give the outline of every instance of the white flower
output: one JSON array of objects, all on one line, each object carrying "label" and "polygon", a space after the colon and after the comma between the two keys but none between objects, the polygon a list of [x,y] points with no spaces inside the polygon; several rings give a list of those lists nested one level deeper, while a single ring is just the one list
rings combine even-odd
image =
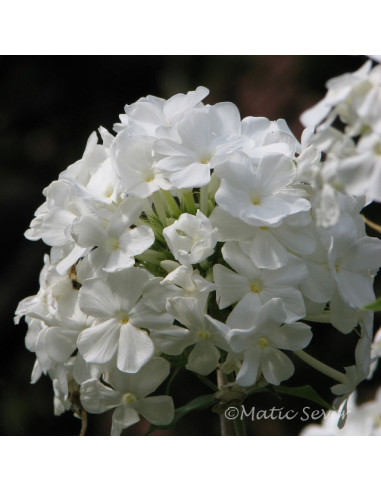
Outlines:
[{"label": "white flower", "polygon": [[305,127],[316,126],[323,120],[328,117],[329,122],[333,121],[333,120],[336,115],[335,111],[333,115],[331,111],[336,105],[340,114],[340,110],[353,89],[364,81],[368,76],[371,69],[371,62],[368,60],[361,68],[352,74],[348,73],[329,80],[326,85],[328,89],[327,93],[323,100],[322,100],[313,107],[306,111],[301,116],[301,120]]},{"label": "white flower", "polygon": [[[356,403],[356,392],[352,393],[348,400],[348,403],[345,411],[347,415],[345,426],[340,429],[337,424],[337,414],[334,410],[324,414],[321,424],[310,424],[304,427],[300,435],[305,436],[361,436],[380,435],[381,431],[380,406],[381,394],[379,389],[375,399],[358,405]],[[341,413],[343,407],[339,407],[338,413]]]},{"label": "white flower", "polygon": [[240,134],[240,117],[238,109],[231,103],[221,103],[204,109],[192,110],[185,114],[177,126],[177,131],[179,135],[179,140],[159,139],[154,144],[155,153],[162,158],[157,161],[156,167],[164,172],[166,176],[175,187],[179,189],[198,187],[203,187],[210,182],[211,171],[220,157],[232,151],[241,140],[232,139],[230,143],[228,136]]},{"label": "white flower", "polygon": [[112,426],[111,435],[120,435],[122,430],[138,422],[141,415],[154,425],[168,425],[173,420],[174,412],[173,402],[171,396],[157,396],[147,397],[165,380],[169,373],[170,366],[168,362],[161,358],[154,358],[135,374],[126,374],[116,370],[107,375],[106,382],[111,386],[106,386],[97,379],[91,379],[81,384],[81,402],[86,411],[93,413],[102,413],[115,407],[112,418]]},{"label": "white flower", "polygon": [[145,225],[132,228],[130,227],[138,218],[142,211],[142,206],[140,202],[131,198],[126,198],[112,216],[106,228],[102,226],[102,219],[95,215],[85,215],[75,221],[72,227],[72,234],[78,245],[84,248],[90,248],[95,246],[98,247],[89,254],[93,263],[107,272],[112,272],[128,268],[134,265],[135,261],[134,257],[142,253],[152,245],[155,239],[154,234],[151,228]]},{"label": "white flower", "polygon": [[217,203],[232,215],[253,226],[266,226],[278,224],[288,216],[310,210],[310,203],[304,198],[297,195],[301,194],[289,186],[293,184],[296,175],[295,166],[292,160],[280,154],[269,154],[261,158],[258,164],[242,153],[236,152],[228,161],[216,167],[215,172],[221,183],[215,197]]},{"label": "white flower", "polygon": [[215,289],[215,285],[205,279],[200,275],[198,270],[193,270],[190,265],[180,265],[166,276],[161,282],[161,286],[174,286],[178,287],[170,293],[168,292],[167,298],[172,297],[177,297],[181,296],[188,297],[197,297],[202,305],[206,304],[209,293]]},{"label": "white flower", "polygon": [[125,106],[125,114],[120,115],[121,123],[114,124],[114,130],[118,132],[127,129],[131,135],[168,136],[172,136],[176,135],[174,127],[184,114],[193,108],[202,106],[201,101],[210,93],[206,87],[198,86],[195,91],[190,91],[186,94],[177,94],[166,100],[153,96],[149,96],[141,98],[136,102],[130,105]]},{"label": "white flower", "polygon": [[54,316],[36,319],[40,324],[38,332],[34,328],[35,334],[35,343],[32,342],[33,337],[31,329],[28,338],[28,343],[32,345],[41,367],[45,373],[59,364],[67,363],[77,347],[77,340],[80,332],[92,324],[93,318],[89,317],[80,310],[78,303],[78,290],[72,290],[65,295],[59,298],[57,310]]},{"label": "white flower", "polygon": [[311,221],[311,217],[308,212],[304,212],[287,217],[282,223],[269,226],[262,226],[258,227],[252,226],[241,220],[232,216],[221,207],[216,207],[209,218],[213,225],[217,227],[218,231],[218,241],[239,241],[242,248],[250,257],[256,267],[261,268],[276,269],[286,265],[290,257],[290,252],[301,255],[310,255],[315,250],[316,244],[316,240],[312,229],[309,225]]},{"label": "white flower", "polygon": [[252,117],[250,116],[243,119],[241,125],[241,134],[248,137],[248,141],[243,143],[243,148],[245,152],[252,157],[260,157],[266,154],[273,153],[280,153],[292,158],[294,157],[295,153],[300,153],[300,145],[283,118],[276,121],[271,121],[263,117]]},{"label": "white flower", "polygon": [[182,214],[178,220],[163,230],[163,234],[171,251],[174,256],[181,264],[188,265],[199,263],[214,253],[214,249],[217,242],[217,230],[210,221],[202,212],[198,210],[196,216],[186,213]]},{"label": "white flower", "polygon": [[160,315],[145,305],[140,299],[144,286],[149,282],[149,275],[147,271],[133,267],[125,271],[109,274],[107,279],[90,279],[84,282],[79,295],[79,303],[83,312],[96,318],[94,325],[82,331],[78,339],[78,348],[85,361],[101,364],[108,362],[117,354],[117,368],[124,372],[135,373],[151,358],[154,352],[154,346],[147,332],[143,328],[149,329],[169,325],[172,319],[168,316]]},{"label": "white flower", "polygon": [[228,102],[205,106],[202,101],[209,91],[203,87],[165,100],[150,95],[126,106],[120,122],[115,125],[116,137],[100,126],[101,144],[95,132],[90,135],[82,158],[67,168],[44,192],[46,200],[37,210],[26,236],[33,240],[41,239],[52,248],[41,273],[39,293],[20,302],[16,310],[15,323],[24,317],[28,327],[24,344],[37,355],[31,378],[34,383],[44,373],[53,381],[55,413],[77,408],[69,396],[80,389],[83,408],[95,414],[114,408],[112,434],[117,435],[144,416],[153,424],[168,425],[173,417],[173,402],[169,396],[148,397],[169,374],[169,364],[205,376],[218,369],[230,375],[229,382],[248,387],[261,380],[276,386],[293,375],[294,365],[284,350],[299,351],[308,345],[312,336],[310,327],[298,321],[304,318],[332,325],[343,333],[359,337],[354,351],[355,365],[346,368],[345,375],[306,356],[305,361],[340,382],[332,390],[344,411],[349,394],[376,369],[378,338],[372,343],[374,315],[363,307],[374,300],[373,281],[381,262],[381,241],[367,236],[361,210],[380,195],[381,151],[381,66],[371,68],[370,61],[354,74],[346,74],[327,83],[328,93],[322,102],[302,118],[310,123],[299,144],[284,120],[271,121],[261,117],[241,119],[237,106]]},{"label": "white flower", "polygon": [[160,189],[167,189],[171,188],[169,181],[164,178],[162,173],[154,166],[154,160],[152,146],[154,139],[149,137],[144,136],[132,138],[126,130],[118,134],[114,142],[112,149],[115,165],[119,176],[124,186],[124,190],[131,196],[143,198],[149,197],[156,191]]},{"label": "white flower", "polygon": [[188,357],[186,368],[199,374],[206,375],[212,372],[217,367],[220,357],[220,353],[217,347],[227,351],[228,347],[224,338],[211,322],[204,314],[204,307],[197,298],[189,297],[176,297],[167,300],[167,309],[170,314],[187,328],[182,328],[177,326],[173,326],[168,329],[162,330],[155,330],[152,336],[161,351],[170,355],[180,355],[186,347],[194,345]]},{"label": "white flower", "polygon": [[367,237],[357,237],[355,226],[353,221],[349,215],[343,216],[338,227],[334,229],[328,254],[328,261],[330,268],[332,277],[336,284],[342,298],[351,308],[361,308],[375,300],[375,296],[373,290],[373,277],[378,268],[381,263],[381,243],[379,239]]},{"label": "white flower", "polygon": [[217,300],[220,310],[239,301],[234,310],[245,310],[246,306],[250,305],[258,309],[271,299],[276,297],[282,299],[286,310],[288,322],[294,321],[305,316],[305,310],[302,296],[297,287],[308,273],[302,259],[291,257],[286,266],[276,270],[258,269],[252,262],[249,256],[244,253],[238,243],[229,242],[223,246],[222,251],[225,261],[234,268],[234,272],[219,264],[215,265],[213,269],[214,281],[216,285]]},{"label": "white flower", "polygon": [[114,137],[103,128],[101,126],[99,130],[103,140],[103,145],[97,144],[97,137],[95,131],[91,134],[82,159],[71,165],[63,172],[59,176],[59,180],[69,183],[72,187],[76,189],[77,194],[90,205],[96,202],[109,205],[117,203],[120,198],[122,190],[121,183],[115,171],[111,157],[110,146],[113,141]]},{"label": "white flower", "polygon": [[41,239],[47,244],[51,246],[61,246],[74,242],[70,234],[70,228],[74,220],[82,215],[83,212],[88,213],[88,209],[78,198],[73,188],[67,183],[63,181],[53,181],[43,192],[47,199],[45,203],[37,209],[35,213],[36,217],[32,221],[30,225],[30,229],[26,231],[25,235],[28,239],[33,240]]},{"label": "white flower", "polygon": [[39,280],[40,288],[37,294],[26,298],[20,301],[16,309],[14,322],[18,324],[22,316],[29,316],[46,317],[55,314],[57,309],[57,297],[72,290],[72,284],[68,276],[64,277],[60,276],[57,272],[55,263],[51,261],[50,255],[44,254],[44,265],[40,273]]},{"label": "white flower", "polygon": [[301,350],[308,345],[312,337],[311,329],[308,325],[298,322],[290,324],[283,324],[286,319],[286,313],[281,300],[276,298],[269,301],[259,309],[252,304],[246,304],[244,309],[233,311],[227,319],[225,327],[219,322],[209,317],[212,322],[226,334],[226,329],[230,330],[227,336],[228,343],[233,352],[243,354],[243,363],[237,375],[236,382],[242,386],[249,386],[255,383],[261,373],[270,384],[279,385],[281,381],[288,379],[294,374],[294,367],[291,361],[281,350]]}]

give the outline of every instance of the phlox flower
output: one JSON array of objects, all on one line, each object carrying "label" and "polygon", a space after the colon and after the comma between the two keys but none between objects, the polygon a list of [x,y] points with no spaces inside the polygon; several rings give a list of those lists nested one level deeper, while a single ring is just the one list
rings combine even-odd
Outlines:
[{"label": "phlox flower", "polygon": [[75,221],[72,227],[72,234],[79,246],[86,248],[97,247],[89,255],[93,263],[107,272],[111,272],[129,268],[134,265],[135,261],[134,257],[142,253],[152,245],[155,239],[152,229],[148,226],[144,225],[132,228],[131,227],[141,214],[142,208],[142,203],[131,198],[126,198],[114,213],[111,218],[106,227],[103,226],[101,218],[96,215],[85,215]]},{"label": "phlox flower", "polygon": [[171,355],[180,355],[186,347],[193,346],[187,361],[186,368],[199,374],[206,375],[212,372],[217,367],[220,356],[219,348],[226,350],[228,349],[225,339],[205,315],[204,306],[199,300],[193,297],[174,297],[167,300],[167,311],[186,328],[175,326],[161,330],[155,330],[153,337],[155,343],[162,352]]},{"label": "phlox flower", "polygon": [[147,396],[156,390],[169,374],[170,364],[162,358],[153,358],[135,374],[128,374],[115,370],[108,374],[105,379],[107,386],[97,379],[91,379],[81,384],[81,402],[86,411],[93,413],[102,413],[111,409],[115,409],[113,413],[111,435],[120,435],[122,430],[140,421],[140,415],[155,425],[167,425],[173,420],[174,412],[173,399],[169,396]]},{"label": "phlox flower", "polygon": [[294,372],[294,367],[289,357],[281,350],[301,350],[308,345],[312,337],[311,328],[307,325],[300,322],[285,324],[287,315],[282,302],[278,297],[269,301],[259,309],[255,305],[247,303],[243,309],[233,311],[228,317],[225,325],[220,322],[209,317],[208,318],[221,332],[226,338],[230,348],[234,352],[243,356],[243,361],[236,378],[237,385],[250,386],[256,382],[261,373],[269,384],[279,385],[281,381],[291,378]]},{"label": "phlox flower", "polygon": [[290,252],[300,255],[310,255],[315,250],[316,242],[313,231],[310,225],[311,221],[311,217],[308,212],[304,212],[287,217],[282,223],[269,226],[252,226],[231,215],[221,207],[215,207],[209,219],[218,230],[217,237],[219,242],[234,241],[239,241],[242,248],[250,257],[252,261],[257,268],[261,268],[276,269],[286,265],[290,257]]},{"label": "phlox flower", "polygon": [[294,257],[289,260],[286,266],[275,270],[259,269],[254,265],[249,256],[245,254],[238,243],[228,242],[222,247],[222,253],[225,260],[235,271],[230,270],[222,265],[218,264],[213,267],[213,272],[218,304],[221,309],[238,302],[234,309],[235,311],[246,310],[247,305],[255,306],[256,310],[273,298],[282,298],[289,322],[305,317],[305,309],[302,296],[297,287],[307,274],[307,270],[302,260]]},{"label": "phlox flower", "polygon": [[195,216],[187,213],[182,214],[178,220],[163,230],[163,234],[170,249],[175,258],[182,264],[187,265],[195,264],[201,262],[214,253],[214,249],[217,242],[217,230],[206,216],[198,209]]},{"label": "phlox flower", "polygon": [[83,312],[95,318],[94,325],[82,331],[78,339],[78,348],[85,361],[101,364],[107,363],[116,355],[117,368],[124,372],[133,373],[137,372],[154,354],[154,345],[146,330],[171,324],[172,318],[167,314],[160,315],[145,305],[141,298],[144,286],[149,282],[150,276],[146,270],[133,267],[127,270],[110,274],[104,279],[97,278],[86,280],[80,290],[79,299],[79,304]]},{"label": "phlox flower", "polygon": [[[210,107],[190,111],[186,113],[176,127],[180,139],[159,139],[154,144],[154,148],[157,158],[156,167],[164,172],[169,181],[178,189],[202,187],[210,182],[211,172],[219,158],[235,149],[241,140],[239,136],[240,130],[240,117],[238,109],[231,103],[221,103]],[[237,135],[238,138],[231,137]]]},{"label": "phlox flower", "polygon": [[132,138],[127,131],[122,131],[115,139],[112,149],[115,167],[122,182],[125,192],[132,196],[143,198],[149,197],[156,191],[160,189],[168,190],[172,187],[168,180],[164,178],[163,173],[158,170],[154,165],[154,159],[152,147],[154,140],[153,138],[144,136]]},{"label": "phlox flower", "polygon": [[281,154],[268,154],[261,158],[258,163],[241,152],[235,152],[228,161],[217,166],[215,170],[216,176],[222,180],[215,197],[216,202],[224,209],[232,215],[253,226],[269,226],[281,223],[287,216],[296,214],[303,211],[307,211],[312,207],[306,198],[299,196],[301,192],[290,187],[294,182],[296,174],[295,165],[291,159]]},{"label": "phlox flower", "polygon": [[190,91],[186,94],[176,94],[167,100],[154,96],[143,97],[134,103],[125,106],[125,114],[119,115],[121,122],[114,125],[114,130],[118,133],[126,129],[133,136],[146,135],[154,137],[172,137],[177,135],[176,128],[176,124],[182,117],[186,113],[194,108],[203,106],[201,101],[209,94],[209,90],[202,86],[198,86],[195,91]]}]

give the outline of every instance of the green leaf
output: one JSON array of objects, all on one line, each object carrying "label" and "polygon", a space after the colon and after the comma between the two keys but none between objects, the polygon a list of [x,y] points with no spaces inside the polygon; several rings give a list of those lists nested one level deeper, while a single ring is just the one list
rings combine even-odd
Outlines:
[{"label": "green leaf", "polygon": [[329,410],[333,410],[333,406],[320,397],[318,393],[309,385],[305,385],[297,387],[277,386],[273,386],[273,390],[277,393],[290,395],[298,397],[303,398],[316,403]]},{"label": "green leaf", "polygon": [[192,400],[185,405],[176,409],[174,415],[172,422],[168,425],[164,426],[159,426],[151,425],[147,431],[146,436],[158,429],[166,429],[170,428],[176,424],[179,420],[189,413],[206,409],[211,407],[217,402],[213,394],[208,394],[196,398]]},{"label": "green leaf", "polygon": [[189,413],[197,410],[198,411],[203,410],[209,408],[215,404],[216,400],[213,393],[195,398],[185,405],[175,410],[175,414],[171,426],[178,422],[182,418]]},{"label": "green leaf", "polygon": [[381,311],[381,297],[379,297],[376,301],[372,303],[365,306],[364,307],[363,309],[374,311]]}]

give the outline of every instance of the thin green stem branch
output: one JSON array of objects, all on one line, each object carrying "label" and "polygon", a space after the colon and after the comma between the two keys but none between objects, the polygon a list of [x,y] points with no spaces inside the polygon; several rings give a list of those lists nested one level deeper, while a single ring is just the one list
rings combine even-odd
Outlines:
[{"label": "thin green stem branch", "polygon": [[200,211],[206,216],[208,216],[208,184],[200,189]]},{"label": "thin green stem branch", "polygon": [[192,190],[179,190],[179,194],[181,202],[183,203],[184,207],[188,213],[195,215],[197,210],[197,208],[194,199]]},{"label": "thin green stem branch", "polygon": [[196,373],[194,373],[199,380],[201,381],[211,389],[215,392],[219,391],[218,390],[218,387],[211,381],[206,377]]},{"label": "thin green stem branch", "polygon": [[166,227],[167,225],[167,217],[164,206],[162,199],[163,201],[163,199],[160,193],[161,192],[156,191],[152,196],[153,203],[157,214],[163,226]]},{"label": "thin green stem branch", "polygon": [[240,416],[234,420],[234,425],[235,435],[238,436],[245,436],[247,435],[245,423],[243,419],[243,416]]},{"label": "thin green stem branch", "polygon": [[174,380],[180,371],[181,369],[181,367],[177,367],[173,372],[167,383],[165,393],[166,395],[170,395],[171,386]]},{"label": "thin green stem branch", "polygon": [[177,218],[181,215],[181,211],[175,199],[171,193],[170,191],[165,190],[161,190],[161,193],[167,205],[168,209],[170,213],[173,217]]},{"label": "thin green stem branch", "polygon": [[[220,423],[221,435],[224,436],[230,436],[235,435],[235,431],[234,426],[232,420],[228,420],[225,415],[225,412],[223,412],[219,415],[220,419]],[[225,376],[220,369],[217,369],[217,384],[219,389],[222,389],[226,384]]]},{"label": "thin green stem branch", "polygon": [[346,378],[344,374],[334,369],[308,354],[302,350],[298,350],[293,353],[306,363],[318,371],[327,376],[341,383],[346,383]]}]

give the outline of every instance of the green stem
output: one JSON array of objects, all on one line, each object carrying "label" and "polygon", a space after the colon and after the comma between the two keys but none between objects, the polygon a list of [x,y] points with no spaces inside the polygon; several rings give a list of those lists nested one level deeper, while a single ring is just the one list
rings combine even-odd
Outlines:
[{"label": "green stem", "polygon": [[212,382],[207,378],[204,376],[194,373],[200,381],[201,381],[205,384],[215,392],[219,391],[218,390],[218,387]]},{"label": "green stem", "polygon": [[299,357],[299,358],[312,367],[323,374],[341,383],[346,383],[346,378],[344,374],[334,369],[308,354],[302,350],[298,350],[293,353]]},{"label": "green stem", "polygon": [[153,203],[157,214],[164,227],[168,226],[167,225],[167,218],[164,206],[160,192],[156,191],[152,196]]},{"label": "green stem", "polygon": [[[235,435],[235,431],[233,422],[232,421],[227,419],[225,415],[225,412],[223,412],[219,415],[220,419],[220,423],[221,435],[224,436],[230,436]],[[220,369],[217,369],[217,384],[219,389],[222,389],[226,384],[226,380],[225,376]]]},{"label": "green stem", "polygon": [[242,415],[242,418],[236,418],[234,421],[234,425],[235,435],[238,436],[247,436],[245,423]]},{"label": "green stem", "polygon": [[136,256],[137,259],[141,261],[145,261],[152,264],[160,265],[160,262],[168,258],[167,257],[164,253],[158,251],[152,250],[148,250],[143,253],[139,255]]},{"label": "green stem", "polygon": [[153,214],[152,206],[148,198],[147,198],[143,200],[143,208],[145,215],[146,213],[147,218],[151,215]]},{"label": "green stem", "polygon": [[192,190],[182,190],[178,192],[181,200],[184,205],[184,207],[188,213],[195,215],[197,210],[196,205],[194,199]]},{"label": "green stem", "polygon": [[208,184],[200,189],[200,211],[206,216],[208,216]]},{"label": "green stem", "polygon": [[164,198],[170,213],[173,217],[177,218],[180,216],[181,212],[180,208],[179,208],[177,203],[170,191],[165,190],[161,190],[162,195]]},{"label": "green stem", "polygon": [[170,395],[170,392],[171,386],[178,373],[180,372],[181,368],[182,367],[177,367],[173,372],[167,384],[165,393],[166,395]]}]

